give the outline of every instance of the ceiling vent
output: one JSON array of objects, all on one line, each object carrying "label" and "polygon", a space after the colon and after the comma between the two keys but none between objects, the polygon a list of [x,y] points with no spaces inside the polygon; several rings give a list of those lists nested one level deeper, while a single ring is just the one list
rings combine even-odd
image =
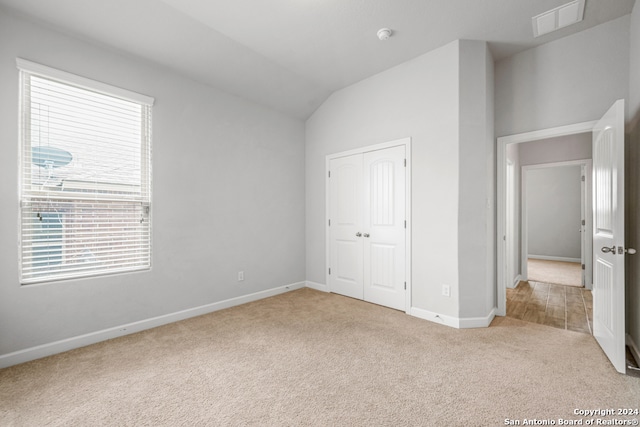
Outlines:
[{"label": "ceiling vent", "polygon": [[538,15],[532,18],[533,29],[534,37],[538,37],[576,23],[583,20],[584,14],[585,0],[575,0],[568,3]]}]

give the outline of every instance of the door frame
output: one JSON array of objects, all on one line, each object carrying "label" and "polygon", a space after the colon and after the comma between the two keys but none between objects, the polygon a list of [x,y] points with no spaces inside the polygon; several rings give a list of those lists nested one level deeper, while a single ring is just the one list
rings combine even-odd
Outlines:
[{"label": "door frame", "polygon": [[528,280],[528,269],[527,265],[528,257],[528,237],[527,227],[528,223],[527,204],[527,182],[526,171],[538,169],[551,168],[570,166],[580,166],[585,178],[584,185],[581,185],[581,215],[585,221],[585,225],[581,226],[582,230],[580,238],[581,242],[581,257],[580,262],[585,265],[582,277],[582,285],[587,289],[592,289],[592,259],[591,254],[593,237],[591,233],[592,227],[591,181],[592,159],[583,159],[579,160],[566,161],[529,165],[525,165],[521,167],[521,188],[520,190],[521,198],[521,272],[522,280]]},{"label": "door frame", "polygon": [[506,171],[506,149],[508,144],[515,144],[563,136],[592,132],[597,121],[585,122],[511,135],[497,138],[497,234],[496,238],[497,244],[497,288],[496,292],[497,300],[496,315],[502,316],[506,316],[506,286],[505,271],[506,255],[505,251],[506,247],[505,235],[506,227],[506,185],[505,181]]},{"label": "door frame", "polygon": [[405,246],[405,275],[407,283],[405,297],[405,313],[409,315],[411,311],[412,279],[411,273],[412,269],[411,239],[412,233],[411,208],[411,137],[409,137],[399,139],[327,155],[325,159],[325,281],[329,292],[329,272],[328,267],[330,263],[330,230],[329,226],[330,208],[330,196],[329,192],[330,184],[329,177],[330,163],[332,159],[374,151],[399,146],[405,146],[406,165],[405,170],[405,213],[406,217]]},{"label": "door frame", "polygon": [[510,160],[506,159],[505,192],[505,250],[504,254],[505,260],[505,270],[507,275],[505,279],[507,288],[515,287],[515,283],[520,279],[520,274],[516,275],[515,262],[515,242],[516,206],[513,197],[515,185],[516,168],[514,163]]}]

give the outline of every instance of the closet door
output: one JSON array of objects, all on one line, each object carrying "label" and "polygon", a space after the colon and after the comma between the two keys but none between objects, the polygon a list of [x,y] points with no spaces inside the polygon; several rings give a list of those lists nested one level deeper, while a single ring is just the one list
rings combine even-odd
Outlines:
[{"label": "closet door", "polygon": [[331,159],[329,165],[329,271],[328,282],[330,291],[336,293],[405,311],[406,299],[406,189],[405,146],[403,145]]},{"label": "closet door", "polygon": [[365,301],[405,311],[406,255],[406,228],[405,220],[406,201],[405,146],[398,146],[390,148],[363,153],[363,192],[364,196],[363,211],[363,227],[364,271],[363,284]]},{"label": "closet door", "polygon": [[350,156],[332,159],[330,163],[329,198],[330,238],[330,264],[329,287],[330,291],[336,293],[363,300],[363,255],[362,220],[362,153]]}]

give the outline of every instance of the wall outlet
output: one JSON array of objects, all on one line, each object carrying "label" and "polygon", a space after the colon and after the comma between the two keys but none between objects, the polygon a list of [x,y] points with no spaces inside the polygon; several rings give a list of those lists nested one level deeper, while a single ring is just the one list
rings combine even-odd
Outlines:
[{"label": "wall outlet", "polygon": [[238,274],[238,281],[244,281],[244,273],[243,271],[239,271]]},{"label": "wall outlet", "polygon": [[450,297],[450,289],[449,285],[442,285],[442,295],[448,297]]}]

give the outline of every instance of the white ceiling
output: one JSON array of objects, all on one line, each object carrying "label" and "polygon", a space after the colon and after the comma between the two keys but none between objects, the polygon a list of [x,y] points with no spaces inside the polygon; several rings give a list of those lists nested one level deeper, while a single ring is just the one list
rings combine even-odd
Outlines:
[{"label": "white ceiling", "polygon": [[[68,33],[154,61],[199,81],[303,119],[307,118],[332,92],[458,39],[487,40],[496,61],[523,50],[560,38],[630,13],[635,0],[586,0],[584,21],[538,38],[533,37],[531,17],[563,4],[570,0],[0,0],[1,6],[62,29]],[[379,41],[375,34],[381,27],[390,27],[395,33],[388,41]]]}]

